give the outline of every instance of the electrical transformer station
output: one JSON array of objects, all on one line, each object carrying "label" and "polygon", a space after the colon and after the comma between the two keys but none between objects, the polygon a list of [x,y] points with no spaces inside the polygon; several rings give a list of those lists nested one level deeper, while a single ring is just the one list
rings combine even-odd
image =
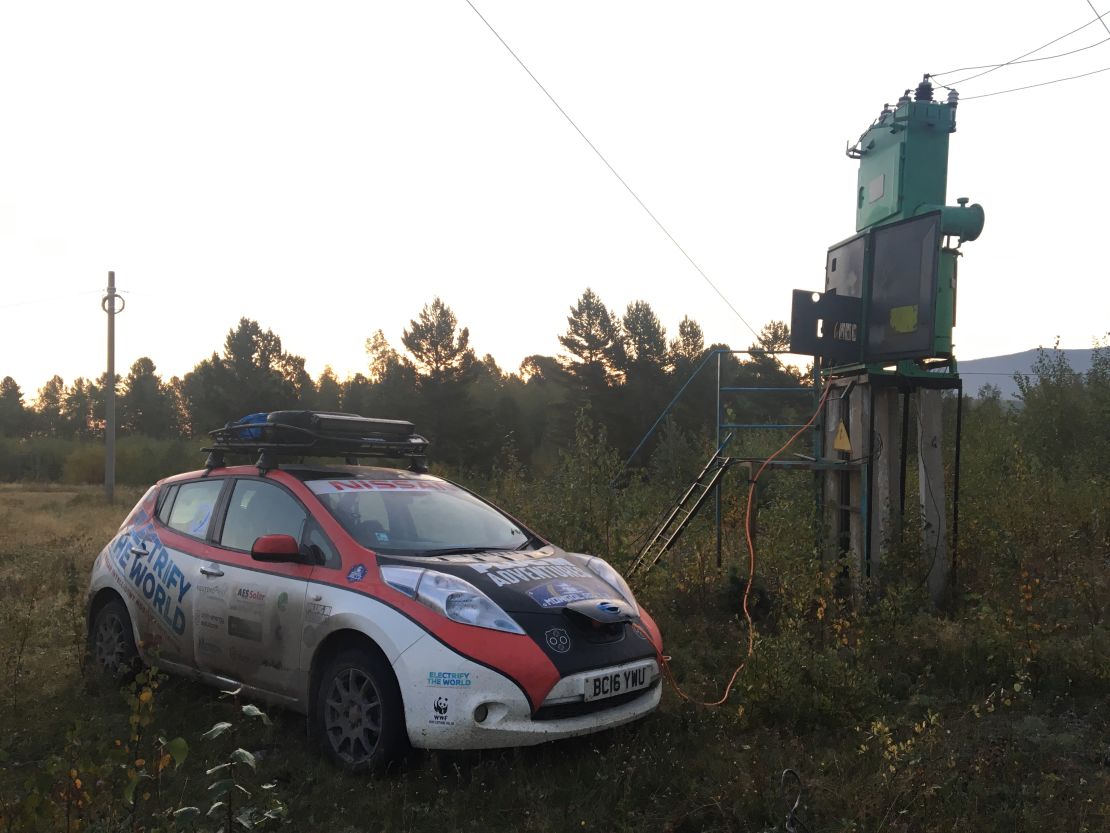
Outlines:
[{"label": "electrical transformer station", "polygon": [[[957,266],[962,243],[977,239],[984,226],[984,210],[964,197],[947,205],[948,138],[955,132],[958,94],[950,89],[944,102],[934,101],[934,89],[927,75],[914,91],[907,90],[894,106],[887,105],[846,154],[859,163],[855,200],[856,234],[827,250],[824,292],[794,291],[791,318],[791,351],[814,356],[821,384],[829,389],[821,426],[820,459],[829,465],[821,475],[822,507],[831,542],[865,578],[875,577],[905,505],[908,445],[915,441],[929,591],[935,604],[944,604],[950,589],[958,531],[959,451],[962,387],[953,350],[953,328],[956,322]],[[942,390],[957,391],[952,490],[945,489],[941,403]],[[916,438],[910,433],[911,404],[917,406]]]},{"label": "electrical transformer station", "polygon": [[[813,471],[828,555],[843,562],[859,588],[878,578],[883,556],[894,539],[905,508],[909,449],[916,445],[918,494],[924,525],[922,547],[931,598],[938,606],[946,603],[953,579],[958,531],[959,453],[962,387],[953,350],[958,262],[963,242],[976,240],[984,226],[984,210],[964,197],[947,205],[948,138],[955,132],[958,94],[950,89],[943,102],[936,100],[928,75],[914,90],[907,90],[894,106],[887,105],[846,154],[859,164],[855,195],[855,234],[827,249],[824,291],[794,290],[792,303],[789,353],[814,356],[813,386],[792,390],[811,391],[819,414],[810,424],[731,424],[722,396],[782,392],[785,388],[729,387],[722,384],[721,361],[732,350],[711,350],[628,459],[629,464],[699,374],[717,361],[717,448],[707,464],[648,539],[631,565],[630,574],[650,569],[675,544],[697,512],[713,498],[716,505],[718,564],[721,560],[721,485],[724,473],[734,464],[744,464],[753,483],[755,467]],[[812,454],[783,459],[726,457],[727,447],[738,431],[769,429],[808,429],[813,426]],[[942,433],[942,399],[945,389],[957,392],[951,490],[946,487]],[[911,437],[911,414],[916,412],[916,429]]]}]

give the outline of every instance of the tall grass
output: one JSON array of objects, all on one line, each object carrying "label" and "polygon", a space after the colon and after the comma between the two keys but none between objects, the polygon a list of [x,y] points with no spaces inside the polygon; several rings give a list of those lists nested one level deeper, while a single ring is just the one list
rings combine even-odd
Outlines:
[{"label": "tall grass", "polygon": [[[788,766],[803,776],[803,818],[813,831],[1102,830],[1110,828],[1110,627],[1105,600],[1110,596],[1110,503],[1105,481],[1056,470],[1026,449],[1019,413],[984,405],[968,411],[959,582],[952,609],[940,616],[930,607],[915,517],[907,517],[903,542],[886,556],[883,585],[865,605],[839,586],[840,564],[823,560],[812,522],[812,487],[805,475],[775,474],[760,490],[755,651],[726,705],[708,709],[666,691],[660,712],[632,727],[558,744],[464,756],[421,755],[399,773],[375,780],[343,776],[305,748],[303,721],[277,713],[274,728],[247,743],[258,765],[248,789],[277,784],[291,829],[431,831],[765,831],[781,824],[788,806],[778,780]],[[0,735],[0,830],[59,830],[77,818],[90,830],[172,829],[172,817],[120,813],[121,775],[115,740],[125,741],[131,707],[113,691],[87,684],[79,674],[74,631],[73,571],[82,576],[128,508],[105,506],[93,487],[0,486],[0,656],[10,669],[4,681],[6,731]],[[640,537],[704,461],[697,443],[676,433],[665,439],[647,471],[623,475],[604,434],[584,418],[571,445],[543,476],[528,473],[506,449],[488,474],[453,473],[568,549],[596,552],[626,566]],[[661,625],[674,676],[694,700],[715,700],[745,652],[747,632],[738,589],[746,574],[739,507],[743,483],[726,488],[724,567],[718,571],[712,523],[697,523],[636,592]],[[145,737],[189,739],[189,761],[161,772],[160,788],[178,804],[203,805],[204,772],[226,760],[231,749],[195,741],[233,706],[191,683],[170,678],[161,686]],[[95,771],[102,797],[76,807],[71,772]],[[38,809],[27,809],[27,795],[39,795]]]}]

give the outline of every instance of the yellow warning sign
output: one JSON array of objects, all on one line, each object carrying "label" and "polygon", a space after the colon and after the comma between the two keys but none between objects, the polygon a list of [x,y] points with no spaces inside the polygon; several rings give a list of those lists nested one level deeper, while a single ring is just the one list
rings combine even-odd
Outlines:
[{"label": "yellow warning sign", "polygon": [[852,450],[851,443],[843,421],[838,424],[833,446],[835,450],[851,454]]}]

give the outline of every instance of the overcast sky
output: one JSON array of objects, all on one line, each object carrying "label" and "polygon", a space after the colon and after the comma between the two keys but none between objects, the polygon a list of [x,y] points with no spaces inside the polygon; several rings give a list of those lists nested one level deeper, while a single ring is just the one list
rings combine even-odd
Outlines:
[{"label": "overcast sky", "polygon": [[[14,375],[29,399],[50,375],[96,377],[104,368],[105,319],[98,297],[112,268],[128,304],[118,321],[118,369],[147,354],[166,376],[183,374],[216,349],[241,315],[274,330],[315,376],[328,363],[342,376],[365,368],[364,340],[379,327],[399,350],[403,327],[437,294],[453,308],[479,354],[490,353],[509,371],[530,353],[557,353],[569,307],[588,286],[619,314],[632,299],[648,300],[673,336],[684,314],[700,322],[709,340],[746,348],[754,338],[622,187],[463,0],[336,3],[66,3],[11,1],[0,5],[0,376]],[[475,4],[752,326],[788,317],[792,288],[821,289],[826,248],[854,232],[855,163],[843,153],[887,103],[929,72],[1007,61],[1095,18],[1087,0],[965,0],[760,3],[474,0]],[[961,103],[951,147],[948,203],[964,195],[985,206],[987,222],[980,240],[964,245],[958,299],[957,356],[974,359],[1053,343],[1085,348],[1110,329],[1110,260],[1106,256],[1110,71],[1074,81]],[[1110,42],[1067,57],[1004,68],[959,86],[963,98],[1110,67]],[[1032,57],[1057,54],[1110,38],[1096,22]]]}]

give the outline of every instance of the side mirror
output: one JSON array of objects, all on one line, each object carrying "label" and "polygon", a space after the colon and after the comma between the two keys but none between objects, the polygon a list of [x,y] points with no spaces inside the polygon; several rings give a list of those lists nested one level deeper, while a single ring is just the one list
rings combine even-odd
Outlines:
[{"label": "side mirror", "polygon": [[261,536],[255,540],[250,554],[254,560],[269,562],[286,562],[300,560],[300,545],[292,536],[285,534],[274,534]]}]

